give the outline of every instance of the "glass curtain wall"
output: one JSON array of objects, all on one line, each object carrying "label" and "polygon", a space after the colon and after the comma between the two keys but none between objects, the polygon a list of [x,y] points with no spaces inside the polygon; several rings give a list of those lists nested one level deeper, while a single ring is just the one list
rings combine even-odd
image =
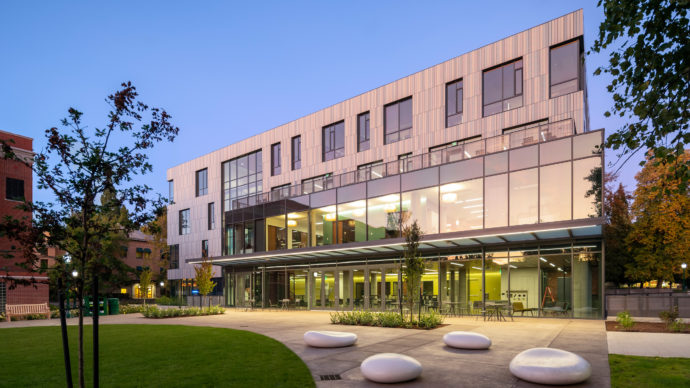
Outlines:
[{"label": "glass curtain wall", "polygon": [[547,247],[541,247],[540,251],[541,269],[540,273],[541,279],[540,307],[542,315],[546,316],[563,317],[569,317],[572,313],[572,272],[571,265],[572,261],[570,244],[561,246]]},{"label": "glass curtain wall", "polygon": [[441,218],[441,233],[459,231],[481,229],[483,226],[483,179],[474,179],[467,181],[447,184],[440,186],[441,198],[440,208]]},{"label": "glass curtain wall", "polygon": [[368,238],[370,241],[390,238],[396,238],[400,236],[400,195],[396,194],[391,194],[384,196],[378,197],[367,200],[368,220]]},{"label": "glass curtain wall", "polygon": [[367,240],[366,223],[366,200],[360,200],[352,202],[340,204],[337,207],[337,237],[336,242],[340,243],[359,242]]},{"label": "glass curtain wall", "polygon": [[439,232],[438,228],[439,222],[439,203],[438,196],[439,191],[438,187],[428,188],[402,193],[402,221],[403,225],[417,221],[422,231],[426,234],[435,234]]},{"label": "glass curtain wall", "polygon": [[539,312],[539,304],[540,300],[539,287],[538,267],[539,261],[538,249],[536,247],[529,249],[511,250],[509,262],[509,297],[510,303],[513,309],[513,314],[520,316],[537,316]]},{"label": "glass curtain wall", "polygon": [[337,233],[337,225],[336,220],[337,218],[335,205],[332,205],[312,210],[311,222],[312,238],[312,246],[321,246],[334,244]]}]

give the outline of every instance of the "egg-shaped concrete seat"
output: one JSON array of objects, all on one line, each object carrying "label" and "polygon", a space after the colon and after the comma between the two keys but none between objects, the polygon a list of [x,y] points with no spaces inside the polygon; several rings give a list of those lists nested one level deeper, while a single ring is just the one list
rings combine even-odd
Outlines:
[{"label": "egg-shaped concrete seat", "polygon": [[415,359],[406,355],[391,353],[383,353],[371,356],[363,361],[360,368],[362,373],[365,378],[371,381],[381,383],[396,383],[403,382],[415,379],[422,373],[422,365]]},{"label": "egg-shaped concrete seat", "polygon": [[492,343],[488,337],[482,334],[464,331],[453,331],[444,335],[443,340],[446,345],[454,348],[467,349],[488,349]]},{"label": "egg-shaped concrete seat", "polygon": [[304,340],[307,345],[314,347],[320,347],[327,348],[351,346],[357,341],[357,335],[353,333],[330,331],[309,331],[304,334]]},{"label": "egg-shaped concrete seat", "polygon": [[509,366],[510,372],[515,376],[523,380],[535,383],[550,385],[561,385],[576,384],[587,380],[591,375],[591,367],[590,363],[580,356],[570,352],[559,349],[551,348],[533,348],[524,351],[515,356]]}]

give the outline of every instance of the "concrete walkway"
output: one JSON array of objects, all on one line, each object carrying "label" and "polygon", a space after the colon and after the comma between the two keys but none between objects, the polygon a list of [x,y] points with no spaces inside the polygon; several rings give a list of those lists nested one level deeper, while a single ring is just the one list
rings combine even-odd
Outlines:
[{"label": "concrete walkway", "polygon": [[[101,324],[180,324],[184,325],[221,327],[252,331],[269,336],[283,343],[305,361],[319,387],[370,387],[385,386],[366,381],[360,373],[359,366],[364,359],[373,354],[384,352],[402,353],[416,358],[423,366],[423,374],[418,380],[395,386],[414,387],[435,387],[458,386],[485,387],[535,387],[539,386],[516,379],[508,370],[509,361],[521,351],[534,347],[553,347],[575,352],[589,361],[592,365],[593,375],[588,381],[575,387],[610,387],[607,338],[603,321],[551,319],[516,318],[515,322],[485,322],[471,318],[450,318],[446,320],[447,326],[430,331],[402,329],[331,325],[327,312],[312,311],[304,312],[246,312],[230,310],[224,315],[200,317],[175,318],[154,320],[144,318],[139,314],[101,317]],[[302,337],[306,330],[331,330],[355,332],[359,338],[355,346],[336,349],[318,349],[305,346]],[[442,341],[443,334],[455,330],[475,331],[489,336],[494,344],[488,351],[467,351],[446,347]],[[35,326],[59,326],[59,319],[46,321],[23,321],[0,324],[0,328]],[[320,375],[340,375],[343,380],[329,381],[320,381]],[[70,319],[68,324],[77,324],[76,319]]]},{"label": "concrete walkway", "polygon": [[670,333],[618,332],[607,332],[608,352],[611,354],[616,354],[640,356],[655,357],[679,357],[690,358],[690,334]]}]

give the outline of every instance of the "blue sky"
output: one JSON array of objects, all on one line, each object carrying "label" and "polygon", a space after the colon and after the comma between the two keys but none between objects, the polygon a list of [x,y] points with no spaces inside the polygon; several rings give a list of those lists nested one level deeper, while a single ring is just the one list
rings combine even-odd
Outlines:
[{"label": "blue sky", "polygon": [[[591,47],[604,14],[595,2],[520,1],[444,2],[367,1],[333,2],[177,2],[173,1],[59,2],[2,1],[0,11],[0,129],[33,137],[35,151],[45,147],[44,130],[57,125],[71,105],[85,113],[84,122],[91,127],[103,127],[108,109],[103,99],[125,81],[133,81],[145,103],[166,108],[182,131],[174,144],[161,144],[149,157],[155,171],[149,176],[136,178],[167,195],[166,169],[438,63],[580,8],[584,9],[586,47]],[[606,54],[587,57],[591,128],[617,129],[621,119],[603,118],[603,112],[613,104],[605,88],[609,78],[591,75],[596,67],[607,62]],[[641,155],[631,160],[620,173],[620,180],[631,190]],[[34,200],[49,200],[47,193],[35,192]],[[608,151],[607,161],[615,160],[615,153]]]}]

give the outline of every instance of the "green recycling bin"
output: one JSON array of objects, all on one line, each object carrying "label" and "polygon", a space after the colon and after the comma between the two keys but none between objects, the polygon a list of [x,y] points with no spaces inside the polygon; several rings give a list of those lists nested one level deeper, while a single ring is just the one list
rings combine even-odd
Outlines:
[{"label": "green recycling bin", "polygon": [[108,298],[107,302],[108,300],[109,315],[118,315],[119,313],[119,299],[115,298]]}]

